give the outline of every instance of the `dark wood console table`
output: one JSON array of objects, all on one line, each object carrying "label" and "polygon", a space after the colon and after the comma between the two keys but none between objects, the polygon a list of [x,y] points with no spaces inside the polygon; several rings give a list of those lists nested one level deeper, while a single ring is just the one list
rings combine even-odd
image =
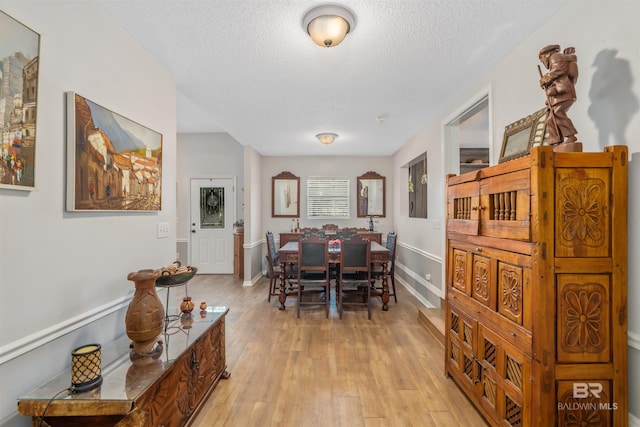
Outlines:
[{"label": "dark wood console table", "polygon": [[[162,352],[154,356],[132,361],[129,356],[129,339],[126,335],[102,349],[102,368],[103,384],[94,390],[73,394],[65,392],[52,399],[55,394],[70,388],[71,373],[68,371],[19,399],[18,410],[22,415],[32,416],[32,426],[116,426],[121,427],[182,426],[189,425],[219,380],[230,376],[226,369],[225,332],[225,319],[228,307],[209,307],[205,313],[193,312],[193,323],[180,319],[168,324],[162,337],[163,345]],[[42,425],[40,420],[46,408]]]}]

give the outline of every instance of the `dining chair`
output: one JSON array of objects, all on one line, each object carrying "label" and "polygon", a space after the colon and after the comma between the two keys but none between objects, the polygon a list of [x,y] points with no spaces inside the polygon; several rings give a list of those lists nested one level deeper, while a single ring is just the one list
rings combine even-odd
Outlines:
[{"label": "dining chair", "polygon": [[[391,289],[389,296],[393,296],[395,302],[397,303],[395,280],[395,257],[397,242],[397,235],[395,231],[390,231],[387,236],[385,245],[389,252],[389,259],[387,275],[389,281],[391,285]],[[377,264],[372,266],[372,279],[373,283],[378,280],[382,280],[382,266]],[[379,286],[375,286],[376,290],[381,291],[383,286],[380,284]]]},{"label": "dining chair", "polygon": [[268,301],[269,303],[272,296],[277,296],[279,293],[278,285],[282,276],[282,272],[278,254],[276,248],[273,234],[270,230],[265,233],[267,244],[267,253],[266,257],[269,270],[269,280],[270,278],[269,287]]},{"label": "dining chair", "polygon": [[[320,236],[314,234],[310,234],[301,238],[298,247],[298,260],[296,280],[295,280],[298,290],[296,305],[297,318],[300,318],[301,305],[324,305],[327,319],[329,316],[330,292],[330,278],[328,246],[328,241]],[[312,297],[309,299],[305,299],[305,297]]]},{"label": "dining chair", "polygon": [[349,239],[353,237],[353,236],[357,234],[357,230],[353,229],[341,229],[337,231],[336,235],[337,239],[342,240]]},{"label": "dining chair", "polygon": [[340,319],[343,315],[343,308],[346,306],[366,306],[369,320],[371,319],[371,301],[370,297],[371,273],[371,242],[356,234],[341,241],[340,261],[339,272],[339,280],[336,282],[337,306]]},{"label": "dining chair", "polygon": [[313,235],[324,239],[326,237],[325,232],[325,230],[316,228],[311,228],[303,231],[303,233],[302,237],[307,237]]}]

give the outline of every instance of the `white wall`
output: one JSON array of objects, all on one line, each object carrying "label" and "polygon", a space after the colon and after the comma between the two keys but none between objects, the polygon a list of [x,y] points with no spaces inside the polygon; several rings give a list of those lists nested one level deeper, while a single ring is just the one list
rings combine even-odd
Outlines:
[{"label": "white wall", "polygon": [[[606,127],[623,127],[618,120],[624,117],[630,117],[621,137],[607,139],[606,145],[627,144],[633,160],[630,165],[629,184],[629,278],[628,282],[629,320],[629,399],[632,425],[640,425],[640,313],[634,309],[635,302],[640,301],[640,267],[632,261],[640,258],[640,243],[633,237],[638,235],[634,219],[640,215],[640,139],[640,115],[637,108],[627,116],[627,110],[633,110],[633,100],[640,99],[640,48],[640,1],[593,1],[573,0],[488,73],[475,82],[451,102],[446,103],[439,116],[431,119],[394,157],[395,174],[403,174],[400,166],[426,149],[430,153],[441,153],[442,126],[450,116],[479,92],[489,87],[491,92],[494,157],[499,155],[505,126],[542,108],[546,99],[538,84],[538,51],[548,44],[560,44],[562,48],[575,46],[581,75],[577,85],[577,102],[569,112],[585,151],[601,151],[604,144],[600,142],[597,124]],[[400,202],[394,217],[400,234],[406,236],[409,229],[415,230],[406,242],[442,257],[443,247],[429,242],[443,242],[445,232],[431,223],[407,223],[405,201],[406,188],[402,180],[396,179],[395,193]],[[429,155],[430,186],[437,189],[436,200],[441,200],[434,212],[430,208],[429,215],[436,222],[444,220],[444,207],[442,200],[444,182],[437,156]],[[615,114],[601,114],[595,119],[590,118],[589,111],[595,99],[589,98],[593,88],[601,88],[597,102],[609,102],[606,110]],[[623,62],[614,61],[610,58],[603,63],[602,58],[610,48],[618,51],[615,57]],[[630,82],[625,80],[620,70],[627,67],[631,74]],[[600,75],[608,67],[608,74]]]},{"label": "white wall", "polygon": [[244,218],[242,189],[244,185],[243,168],[243,147],[227,133],[214,133],[206,134],[198,133],[188,134],[182,133],[177,135],[177,217],[177,239],[182,240],[188,240],[190,233],[189,221],[190,211],[190,178],[228,177],[235,176],[237,185],[236,194],[236,219]]},{"label": "white wall", "polygon": [[262,245],[264,238],[264,233],[261,226],[263,215],[269,215],[268,208],[262,204],[262,192],[271,190],[268,183],[262,180],[262,157],[256,150],[248,146],[244,146],[245,175],[244,179],[245,185],[243,194],[244,196],[245,225],[244,266],[244,284],[249,286],[261,277],[263,256]]},{"label": "white wall", "polygon": [[[272,177],[284,171],[288,171],[300,177],[300,227],[319,227],[327,223],[334,223],[342,227],[363,227],[368,228],[368,218],[357,218],[356,201],[356,178],[370,170],[386,177],[386,217],[375,219],[375,230],[385,234],[393,229],[392,203],[393,197],[393,187],[392,166],[390,157],[374,157],[370,156],[346,157],[327,156],[307,157],[287,156],[280,157],[270,156],[262,158],[262,177],[263,189],[261,203],[263,207],[262,226],[261,234],[263,238],[266,231],[272,231],[277,240],[278,233],[290,231],[292,223],[291,218],[271,218],[271,185]],[[323,176],[346,177],[350,179],[350,220],[313,220],[307,219],[306,204],[307,200],[306,193],[307,178],[314,176]]]},{"label": "white wall", "polygon": [[[440,138],[439,134],[440,126],[439,121],[428,124],[422,129],[393,156],[393,226],[398,233],[396,273],[396,279],[407,286],[409,290],[427,306],[440,307],[440,299],[444,298],[442,269],[443,259],[443,231],[445,225],[443,219],[443,203],[444,197],[443,184],[444,164],[441,154]],[[404,165],[427,150],[428,187],[427,192],[427,218],[410,218],[409,213],[408,170]],[[431,277],[431,281],[426,281],[427,274]]]},{"label": "white wall", "polygon": [[[91,342],[107,343],[124,333],[123,321],[126,308],[133,292],[133,284],[126,279],[129,272],[145,268],[156,268],[171,262],[175,255],[175,228],[171,226],[169,239],[156,239],[157,222],[175,223],[175,154],[176,104],[175,83],[171,75],[89,2],[0,1],[0,9],[41,34],[36,142],[36,191],[0,190],[0,424],[29,425],[29,419],[16,415],[16,399],[69,366],[71,350],[76,346]],[[162,211],[150,213],[65,212],[65,91],[74,91],[120,114],[163,134]]]}]

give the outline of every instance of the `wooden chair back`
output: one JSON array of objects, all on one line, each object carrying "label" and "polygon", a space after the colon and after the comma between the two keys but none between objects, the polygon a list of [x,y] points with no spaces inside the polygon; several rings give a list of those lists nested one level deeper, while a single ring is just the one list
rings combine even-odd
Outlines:
[{"label": "wooden chair back", "polygon": [[371,242],[357,234],[354,235],[341,241],[340,262],[340,268],[341,274],[348,274],[358,272],[363,272],[367,274],[367,277],[370,277],[371,254]]},{"label": "wooden chair back", "polygon": [[265,233],[267,244],[267,255],[269,262],[269,266],[271,270],[274,265],[278,265],[278,255],[273,234],[270,230]]},{"label": "wooden chair back", "polygon": [[299,251],[298,256],[299,263],[298,268],[299,271],[328,271],[329,265],[328,246],[328,242],[325,238],[315,234],[310,234],[302,237],[299,243],[298,250]]}]

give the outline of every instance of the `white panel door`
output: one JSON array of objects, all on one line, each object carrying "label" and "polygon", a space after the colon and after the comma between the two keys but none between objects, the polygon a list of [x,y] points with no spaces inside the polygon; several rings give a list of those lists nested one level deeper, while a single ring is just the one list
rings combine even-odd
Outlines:
[{"label": "white panel door", "polygon": [[205,179],[191,179],[190,230],[190,265],[197,267],[199,274],[233,274],[233,223],[235,216],[235,203],[234,178],[205,178]]}]

